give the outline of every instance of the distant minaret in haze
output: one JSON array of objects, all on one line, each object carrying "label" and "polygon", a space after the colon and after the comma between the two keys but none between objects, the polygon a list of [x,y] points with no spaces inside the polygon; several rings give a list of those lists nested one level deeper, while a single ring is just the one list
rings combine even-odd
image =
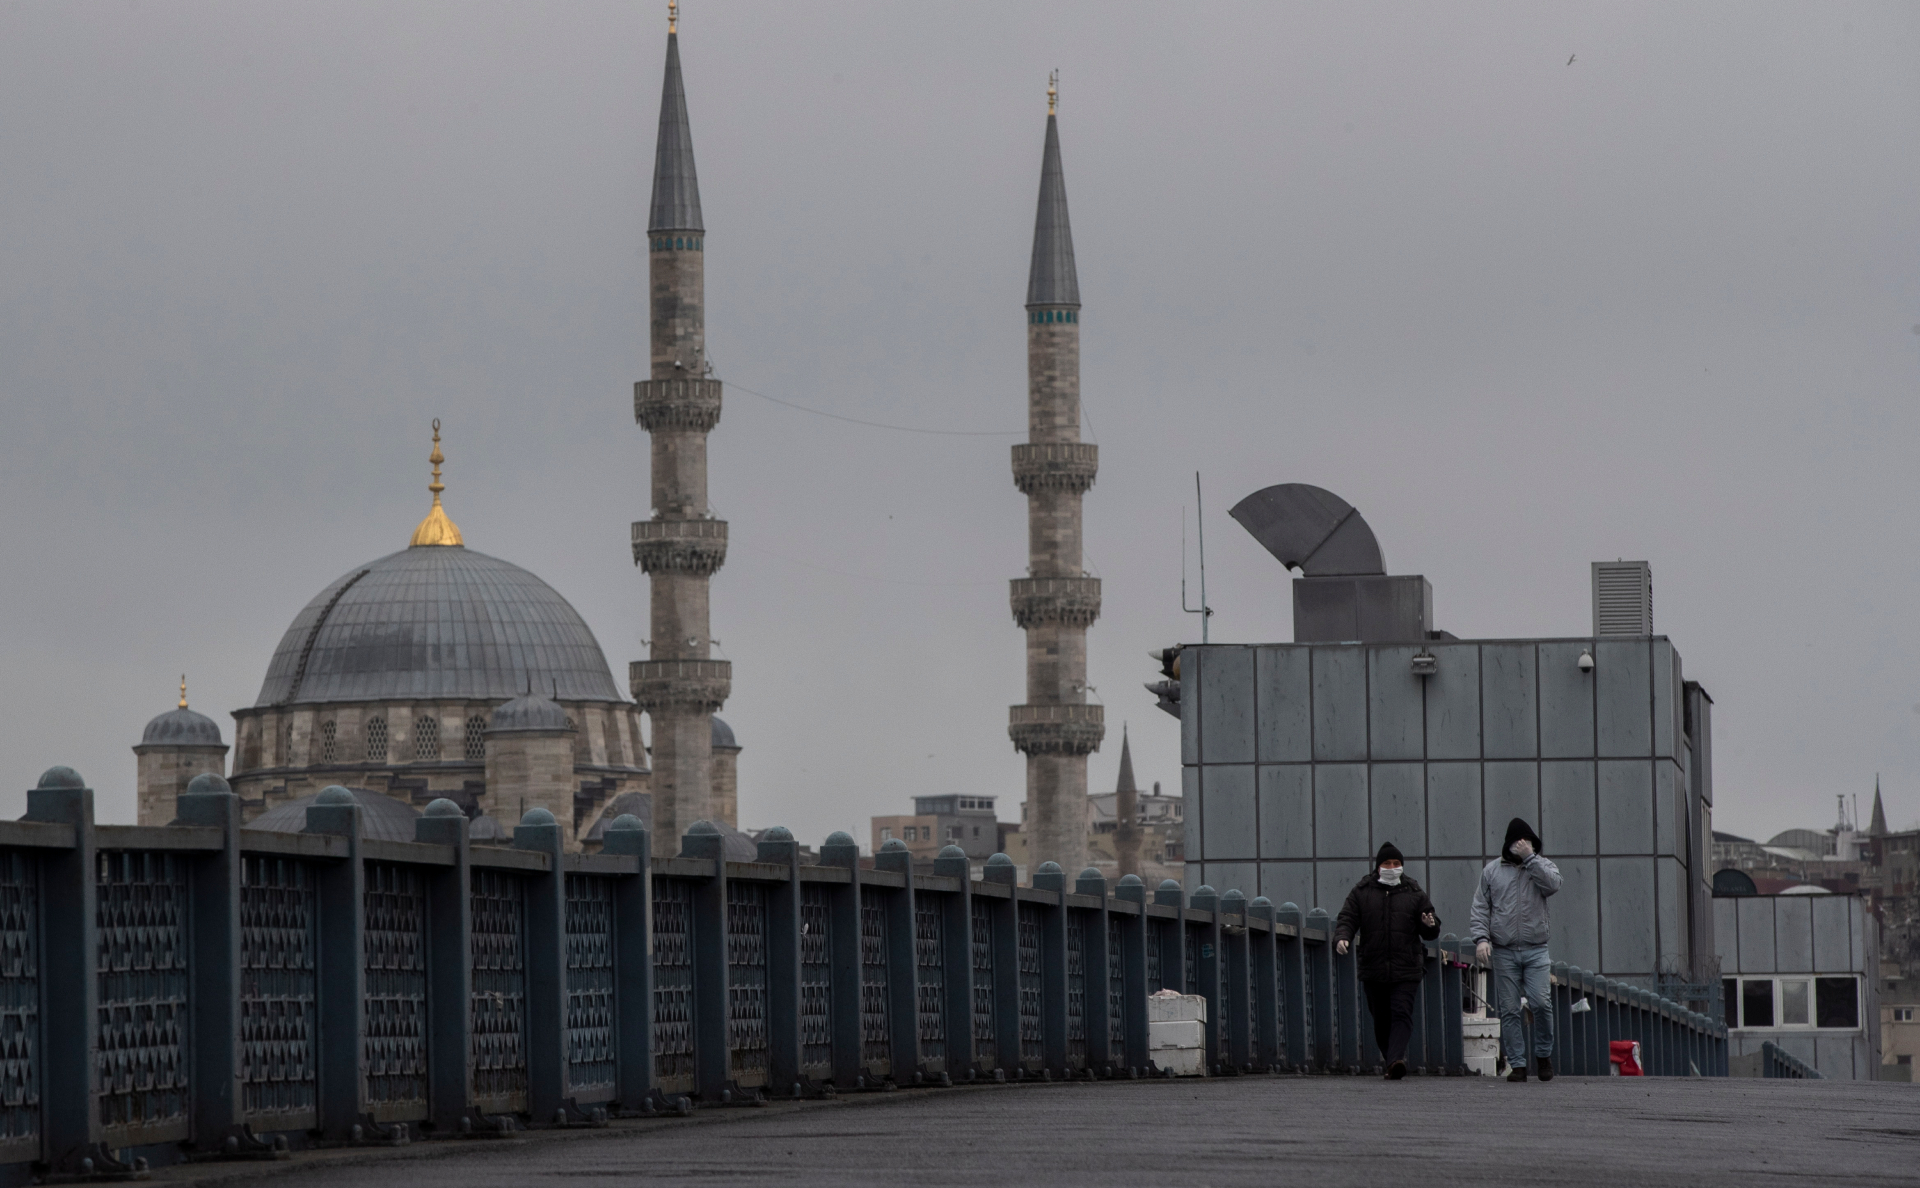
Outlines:
[{"label": "distant minaret in haze", "polygon": [[1027,633],[1027,703],[1010,708],[1009,735],[1027,758],[1027,827],[1030,866],[1057,861],[1070,880],[1085,867],[1087,854],[1087,754],[1097,749],[1104,733],[1102,706],[1086,702],[1086,630],[1100,615],[1100,582],[1083,570],[1081,503],[1097,472],[1097,446],[1079,441],[1079,296],[1058,137],[1056,72],[1048,88],[1048,113],[1028,288],[1029,442],[1012,447],[1012,466],[1017,487],[1029,500],[1029,577],[1012,581],[1011,604],[1015,623]]},{"label": "distant minaret in haze", "polygon": [[726,555],[727,523],[711,518],[707,497],[707,436],[721,416],[721,383],[710,377],[704,349],[704,231],[677,40],[677,4],[669,4],[669,29],[649,222],[651,318],[651,378],[635,384],[635,418],[651,435],[651,519],[632,524],[633,559],[650,578],[650,659],[631,664],[630,687],[636,703],[651,716],[652,819],[655,854],[668,857],[678,853],[680,837],[697,821],[711,818],[711,718],[730,694],[730,662],[710,659],[709,581]]},{"label": "distant minaret in haze", "polygon": [[1115,829],[1114,844],[1118,876],[1139,875],[1141,834],[1139,823],[1139,791],[1136,784],[1126,730],[1123,725],[1123,744],[1115,795]]}]

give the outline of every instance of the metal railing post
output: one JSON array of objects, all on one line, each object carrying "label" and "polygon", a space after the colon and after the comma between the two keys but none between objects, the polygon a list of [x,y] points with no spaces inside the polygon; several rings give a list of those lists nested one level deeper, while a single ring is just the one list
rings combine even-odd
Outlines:
[{"label": "metal railing post", "polygon": [[39,861],[43,941],[39,953],[41,978],[41,1119],[45,1157],[56,1172],[78,1173],[82,1158],[96,1158],[100,1131],[94,1100],[98,983],[96,967],[98,951],[94,793],[71,767],[49,768],[27,794],[28,809],[22,820],[68,825],[74,831],[72,848],[42,850]]},{"label": "metal railing post", "polygon": [[[1362,1043],[1362,997],[1359,987],[1357,967],[1357,950],[1351,946],[1346,954],[1339,954],[1333,947],[1331,923],[1328,928],[1334,991],[1335,1056],[1334,1062],[1338,1072],[1359,1073],[1364,1062]],[[1415,1035],[1410,1046],[1410,1054],[1418,1063],[1422,1018],[1417,1010],[1414,1020]]]},{"label": "metal railing post", "polygon": [[1571,1009],[1573,993],[1568,977],[1569,967],[1563,962],[1551,962],[1550,969],[1553,1005],[1553,1031],[1554,1047],[1552,1057],[1556,1072],[1570,1072],[1569,1056],[1572,1049],[1572,1022]]},{"label": "metal railing post", "polygon": [[1441,987],[1441,1024],[1443,1037],[1441,1061],[1446,1076],[1464,1074],[1464,1010],[1462,988],[1462,963],[1459,940],[1450,933],[1443,935],[1440,941]]},{"label": "metal railing post", "polygon": [[884,892],[887,919],[888,1009],[892,1073],[897,1084],[913,1085],[921,1083],[918,1013],[918,971],[912,857],[903,840],[890,838],[875,855],[875,869],[901,875],[902,888]]},{"label": "metal railing post", "polygon": [[191,866],[192,1062],[187,1084],[192,1095],[193,1145],[203,1150],[219,1148],[227,1136],[240,1134],[245,1121],[241,1063],[241,930],[240,915],[241,859],[239,848],[240,811],[238,798],[220,775],[205,773],[195,776],[176,801],[178,824],[216,828],[221,834],[221,850],[201,856]]},{"label": "metal railing post", "polygon": [[847,870],[848,884],[829,884],[830,921],[833,1079],[837,1086],[850,1089],[859,1084],[864,1074],[861,1009],[862,1001],[862,960],[861,875],[858,846],[848,833],[836,831],[821,846],[818,865]]},{"label": "metal railing post", "polygon": [[1331,926],[1329,914],[1323,909],[1315,907],[1306,917],[1305,927],[1319,936],[1307,939],[1305,946],[1306,983],[1311,1023],[1312,1068],[1319,1072],[1332,1072],[1336,1062]]},{"label": "metal railing post", "polygon": [[427,931],[427,978],[426,983],[428,1116],[437,1128],[456,1130],[462,1117],[468,1116],[471,1093],[472,962],[471,875],[467,819],[460,807],[443,797],[432,802],[415,822],[415,841],[451,846],[454,862],[448,867],[429,867],[425,872]]},{"label": "metal railing post", "polygon": [[1283,1039],[1280,1049],[1283,1066],[1287,1071],[1299,1072],[1307,1070],[1311,1062],[1308,1033],[1308,1014],[1307,966],[1303,938],[1304,920],[1300,908],[1291,902],[1284,902],[1276,910],[1276,925],[1287,932],[1275,932],[1277,1005],[1280,1014]]},{"label": "metal railing post", "polygon": [[1194,892],[1183,926],[1195,933],[1195,991],[1207,1000],[1204,1059],[1211,1072],[1217,1075],[1224,1057],[1222,1023],[1229,1004],[1222,1001],[1221,963],[1220,958],[1219,895],[1211,886],[1203,885]]},{"label": "metal railing post", "polygon": [[1229,889],[1221,901],[1219,939],[1221,950],[1220,970],[1222,1003],[1226,1005],[1221,1061],[1223,1069],[1237,1073],[1249,1071],[1254,1062],[1252,1050],[1252,1004],[1247,900],[1239,889]]},{"label": "metal railing post", "polygon": [[1089,866],[1080,873],[1075,882],[1075,894],[1098,899],[1100,906],[1089,913],[1084,939],[1083,955],[1085,986],[1082,1020],[1086,1038],[1086,1067],[1112,1077],[1116,1055],[1112,1050],[1111,1002],[1107,881],[1097,868]]},{"label": "metal railing post", "polygon": [[727,927],[727,903],[724,837],[710,821],[696,821],[683,836],[679,858],[710,860],[714,872],[706,879],[691,880],[689,932],[693,985],[695,1091],[708,1103],[719,1103],[731,1080]]},{"label": "metal railing post", "polygon": [[996,1048],[1000,1071],[1005,1075],[1018,1075],[1022,1067],[1020,1007],[1019,938],[1017,868],[1008,855],[997,853],[990,857],[983,871],[983,881],[1006,889],[1006,899],[993,901],[992,930]]},{"label": "metal railing post", "polygon": [[615,976],[615,1022],[617,1103],[632,1110],[651,1097],[653,1088],[652,1035],[653,1024],[651,940],[651,834],[634,815],[621,814],[603,834],[602,853],[632,857],[638,866],[635,875],[615,879],[614,920]]},{"label": "metal railing post", "polygon": [[525,879],[526,1070],[528,1079],[527,1109],[536,1125],[550,1120],[563,1125],[568,1119],[567,1107],[572,1096],[568,1083],[567,1036],[568,973],[565,851],[561,828],[551,812],[542,807],[528,810],[514,830],[513,848],[546,854],[549,863],[547,871],[530,873]]},{"label": "metal railing post", "polygon": [[1249,906],[1248,961],[1251,971],[1249,990],[1251,1000],[1250,1027],[1258,1036],[1251,1055],[1254,1071],[1274,1071],[1284,1060],[1283,1040],[1280,1033],[1279,986],[1276,974],[1276,958],[1275,909],[1269,897],[1259,896]]},{"label": "metal railing post", "polygon": [[1136,905],[1135,914],[1120,916],[1121,954],[1124,981],[1123,996],[1123,1050],[1119,1057],[1131,1076],[1146,1075],[1150,1064],[1150,1046],[1146,1012],[1148,927],[1145,906],[1147,897],[1144,883],[1136,874],[1121,877],[1113,898]]},{"label": "metal railing post", "polygon": [[977,1070],[973,1017],[972,892],[970,864],[962,848],[945,846],[934,862],[934,875],[955,880],[959,890],[941,896],[943,955],[943,1009],[945,1020],[946,1051],[945,1068],[951,1078]]},{"label": "metal railing post", "polygon": [[363,811],[348,790],[336,786],[324,789],[306,811],[305,832],[337,835],[346,839],[346,860],[318,865],[315,874],[319,963],[315,980],[319,1002],[316,1050],[319,1114],[322,1132],[329,1138],[347,1138],[363,1111],[364,1083],[361,1067],[365,1040],[365,979],[364,932],[365,870],[360,848],[364,832]]},{"label": "metal railing post", "polygon": [[784,868],[787,880],[769,886],[767,901],[766,1005],[768,1033],[768,1067],[770,1094],[790,1091],[797,1097],[801,1087],[800,991],[801,967],[801,884],[799,874],[798,845],[788,829],[776,826],[759,835],[756,862]]},{"label": "metal railing post", "polygon": [[1444,1075],[1446,1068],[1446,1037],[1449,1024],[1445,1009],[1444,978],[1444,953],[1436,946],[1423,946],[1427,953],[1418,1012],[1422,1034],[1419,1055],[1420,1066],[1426,1075]]},{"label": "metal railing post", "polygon": [[1032,889],[1050,893],[1035,906],[1040,908],[1041,932],[1042,1002],[1044,1069],[1048,1075],[1068,1076],[1067,1057],[1067,927],[1064,872],[1056,862],[1043,862],[1030,879]]}]

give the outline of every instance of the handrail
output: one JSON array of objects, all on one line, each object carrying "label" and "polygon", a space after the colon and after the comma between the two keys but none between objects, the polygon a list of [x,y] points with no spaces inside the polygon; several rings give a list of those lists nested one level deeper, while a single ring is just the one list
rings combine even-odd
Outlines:
[{"label": "handrail", "polygon": [[1761,1047],[1761,1074],[1763,1078],[1788,1079],[1825,1079],[1822,1073],[1793,1054],[1771,1041],[1764,1041]]}]

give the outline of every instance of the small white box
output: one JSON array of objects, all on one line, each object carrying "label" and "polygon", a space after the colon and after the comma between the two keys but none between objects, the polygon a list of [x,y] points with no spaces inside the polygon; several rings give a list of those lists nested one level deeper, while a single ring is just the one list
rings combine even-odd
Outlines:
[{"label": "small white box", "polygon": [[1205,1025],[1197,1020],[1149,1021],[1149,1050],[1156,1053],[1163,1049],[1203,1049],[1205,1041]]},{"label": "small white box", "polygon": [[1147,1017],[1150,1023],[1166,1021],[1196,1021],[1204,1023],[1207,1017],[1206,1000],[1203,996],[1172,993],[1163,991],[1147,998]]},{"label": "small white box", "polygon": [[1205,1076],[1207,1072],[1203,1057],[1203,1050],[1196,1048],[1179,1048],[1154,1051],[1151,1055],[1153,1065],[1163,1072],[1175,1076]]}]

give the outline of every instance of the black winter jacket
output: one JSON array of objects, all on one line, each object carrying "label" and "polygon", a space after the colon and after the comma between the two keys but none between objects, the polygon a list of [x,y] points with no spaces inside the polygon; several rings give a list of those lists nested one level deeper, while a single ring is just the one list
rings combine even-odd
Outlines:
[{"label": "black winter jacket", "polygon": [[1403,876],[1399,884],[1390,888],[1371,873],[1352,888],[1337,918],[1334,941],[1359,937],[1358,976],[1363,982],[1408,982],[1422,979],[1425,969],[1425,951],[1421,942],[1434,940],[1440,935],[1439,918],[1431,928],[1421,921],[1422,914],[1435,912],[1427,893],[1409,876]]}]

